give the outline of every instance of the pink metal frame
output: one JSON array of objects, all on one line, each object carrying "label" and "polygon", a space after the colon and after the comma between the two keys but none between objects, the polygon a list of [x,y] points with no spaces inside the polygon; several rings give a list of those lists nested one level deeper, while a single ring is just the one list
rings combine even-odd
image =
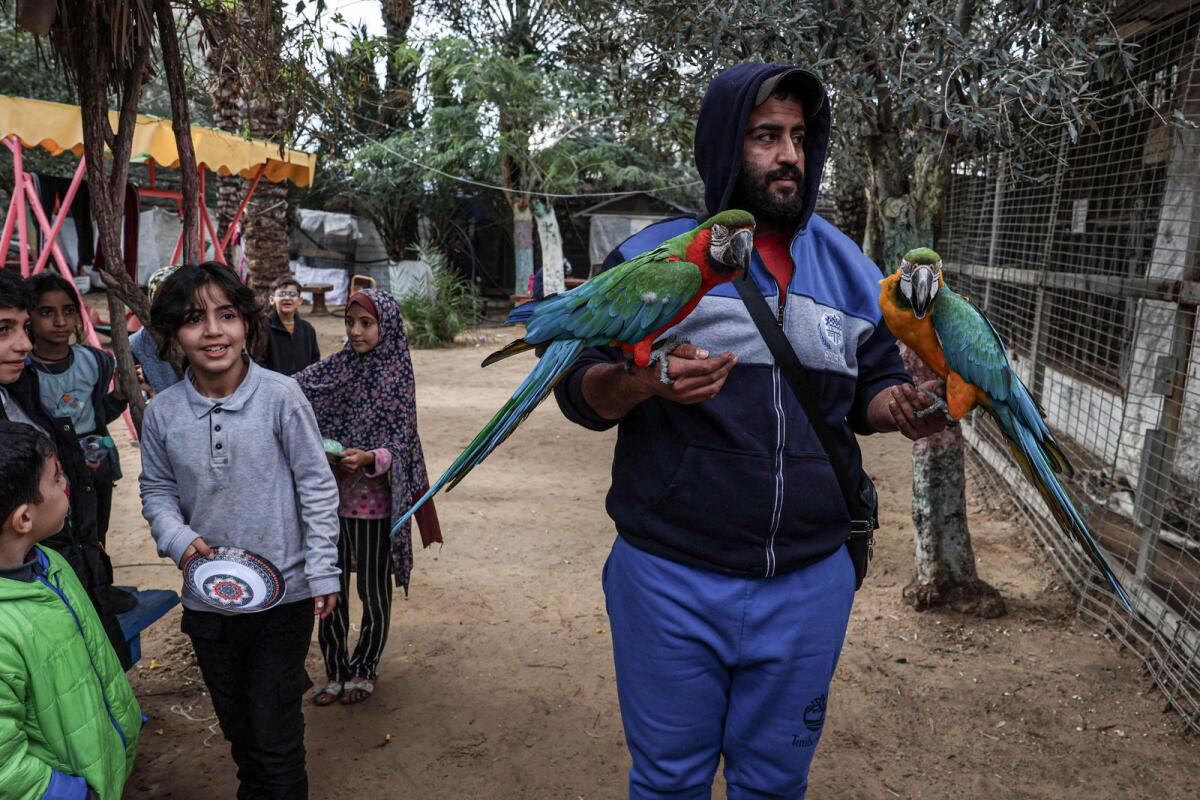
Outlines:
[{"label": "pink metal frame", "polygon": [[[9,207],[0,234],[0,259],[6,260],[14,230],[18,238],[21,273],[24,278],[44,271],[52,256],[61,275],[78,291],[73,274],[56,240],[86,173],[86,160],[82,157],[53,223],[49,221],[35,189],[32,176],[23,169],[22,144],[15,136],[7,136],[2,141],[13,157],[14,187]],[[265,171],[265,163],[260,165],[234,217],[223,236],[219,237],[205,205],[205,164],[198,165],[200,188],[198,205],[201,223],[200,246],[202,253],[208,241],[216,246],[215,259],[225,265],[225,251]],[[30,244],[27,240],[27,204],[47,241],[35,264],[30,265]],[[176,200],[177,210],[182,217],[182,192],[156,188],[156,165],[152,160],[149,164],[150,187],[138,189],[139,197],[156,197]],[[97,333],[88,314],[81,313],[87,341],[94,346],[101,347]],[[183,235],[182,230],[171,257],[171,263],[178,263],[182,255]],[[136,440],[137,435],[128,411],[124,415],[131,436]],[[112,320],[111,324],[124,324],[124,320]]]},{"label": "pink metal frame", "polygon": [[[6,258],[14,227],[18,234],[21,273],[24,278],[42,272],[46,268],[48,260],[52,256],[60,274],[75,288],[74,276],[57,242],[57,237],[70,210],[71,204],[83,180],[87,163],[82,157],[53,225],[48,219],[35,188],[32,175],[23,169],[22,146],[17,138],[9,136],[2,141],[12,154],[14,174],[14,189],[9,211],[0,238],[0,253]],[[35,263],[31,267],[27,228],[26,205],[31,210],[38,225],[46,240],[46,245]],[[88,315],[81,313],[87,340],[93,345],[99,347],[99,339]]]},{"label": "pink metal frame", "polygon": [[[22,145],[14,135],[2,140],[13,156],[14,184],[11,203],[0,237],[0,256],[6,260],[14,226],[18,234],[20,267],[23,278],[40,273],[46,269],[49,258],[53,257],[60,274],[79,293],[73,274],[59,246],[57,239],[86,172],[86,158],[81,159],[53,224],[48,219],[34,185],[33,177],[23,169]],[[34,265],[30,266],[30,249],[27,240],[26,203],[31,210],[47,242]],[[82,308],[80,315],[88,342],[98,348],[102,347],[89,315]],[[130,434],[135,441],[138,437],[130,415],[127,409],[123,415]],[[124,324],[124,320],[114,320],[112,324]]]},{"label": "pink metal frame", "polygon": [[[225,253],[249,202],[255,192],[264,173],[266,164],[260,165],[237,210],[223,236],[219,236],[204,201],[206,186],[206,164],[202,163],[198,165],[199,188],[200,248],[202,253],[209,242],[213,244],[215,249],[214,260],[227,265]],[[152,197],[175,200],[178,212],[182,217],[182,192],[156,188],[156,165],[152,160],[149,164],[150,170],[150,183],[148,187],[138,189],[139,197]],[[171,263],[180,263],[183,249],[183,231],[181,230],[172,254]]]}]

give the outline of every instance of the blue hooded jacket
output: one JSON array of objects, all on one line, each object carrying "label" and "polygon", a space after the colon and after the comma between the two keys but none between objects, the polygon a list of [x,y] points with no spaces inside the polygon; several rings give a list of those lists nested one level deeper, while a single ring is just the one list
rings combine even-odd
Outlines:
[{"label": "blue hooded jacket", "polygon": [[[769,577],[800,568],[835,551],[849,537],[849,515],[826,453],[732,285],[724,283],[709,292],[686,319],[669,332],[714,353],[731,351],[739,358],[717,398],[691,406],[654,397],[640,404],[617,422],[600,417],[582,395],[583,374],[595,364],[622,360],[616,348],[597,348],[586,351],[556,389],[558,404],[569,420],[598,431],[620,423],[606,507],[620,535],[637,548],[688,565],[747,577]],[[806,104],[805,168],[807,191],[802,223],[791,243],[793,273],[782,317],[783,330],[815,382],[828,425],[836,434],[845,462],[857,471],[862,463],[855,435],[873,433],[866,416],[869,403],[882,389],[911,380],[877,306],[879,270],[851,240],[813,212],[829,139],[831,111],[815,79],[810,77],[812,102]],[[763,81],[796,68],[752,62],[729,68],[714,79],[701,105],[694,150],[710,215],[727,208],[739,173],[747,121]],[[696,226],[696,219],[680,218],[657,223],[630,237],[609,256],[606,267],[620,263]],[[778,286],[755,252],[750,275],[773,311],[779,316]]]}]

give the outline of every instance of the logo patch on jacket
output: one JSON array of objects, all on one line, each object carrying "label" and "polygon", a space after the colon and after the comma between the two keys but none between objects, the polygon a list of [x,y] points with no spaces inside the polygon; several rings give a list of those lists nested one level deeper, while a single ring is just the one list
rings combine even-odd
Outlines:
[{"label": "logo patch on jacket", "polygon": [[818,326],[818,332],[824,348],[823,356],[828,365],[840,367],[845,367],[844,342],[844,325],[842,315],[836,312],[825,312],[821,314]]},{"label": "logo patch on jacket", "polygon": [[823,726],[825,718],[827,701],[827,694],[823,693],[811,701],[804,710],[803,719],[806,728],[810,731],[815,733],[821,730]]}]

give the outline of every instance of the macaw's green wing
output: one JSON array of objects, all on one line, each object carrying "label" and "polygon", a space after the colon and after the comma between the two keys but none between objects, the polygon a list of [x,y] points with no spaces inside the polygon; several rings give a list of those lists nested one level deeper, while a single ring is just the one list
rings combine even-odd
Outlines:
[{"label": "macaw's green wing", "polygon": [[536,308],[527,325],[525,342],[534,345],[565,339],[583,340],[590,345],[605,344],[612,341],[634,343],[662,328],[692,299],[703,283],[699,268],[687,261],[675,260],[668,249],[660,247],[598,275],[572,290],[547,299]]},{"label": "macaw's green wing", "polygon": [[941,344],[947,365],[969,383],[985,391],[995,402],[1007,402],[1012,391],[1012,369],[1000,336],[982,313],[965,299],[944,286],[938,292],[931,318]]},{"label": "macaw's green wing", "polygon": [[984,390],[989,398],[990,411],[1001,414],[1000,406],[1004,407],[1012,422],[1032,432],[1057,470],[1069,475],[1074,473],[1070,463],[1057,445],[1045,419],[1045,413],[1029,391],[1016,375],[1008,359],[1001,337],[984,314],[959,295],[943,287],[938,293],[932,317],[948,366],[969,383]]}]

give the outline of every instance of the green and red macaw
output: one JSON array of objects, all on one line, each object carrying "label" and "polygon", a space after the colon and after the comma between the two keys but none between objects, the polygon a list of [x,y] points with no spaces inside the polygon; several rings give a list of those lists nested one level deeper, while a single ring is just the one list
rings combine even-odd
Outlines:
[{"label": "green and red macaw", "polygon": [[1108,563],[1095,538],[1056,475],[1073,476],[1073,468],[1054,439],[1042,411],[1013,368],[999,334],[978,308],[946,286],[940,256],[930,248],[917,248],[904,255],[900,269],[882,280],[879,301],[885,322],[894,335],[912,349],[946,384],[946,400],[942,407],[955,422],[977,405],[985,409],[997,422],[1021,468],[1040,493],[1059,524],[1077,540],[1129,611],[1133,611],[1128,595]]},{"label": "green and red macaw", "polygon": [[509,321],[526,321],[526,335],[485,358],[483,366],[532,349],[540,359],[516,391],[434,484],[392,527],[393,536],[418,508],[444,487],[451,488],[507,438],[547,395],[586,348],[604,345],[619,345],[633,364],[644,367],[657,360],[661,380],[668,384],[667,355],[681,343],[670,339],[656,350],[653,345],[661,334],[685,318],[709,290],[747,270],[753,250],[754,217],[748,212],[726,209],[692,230],[666,241],[651,250],[606,271],[571,290],[522,307]]}]

